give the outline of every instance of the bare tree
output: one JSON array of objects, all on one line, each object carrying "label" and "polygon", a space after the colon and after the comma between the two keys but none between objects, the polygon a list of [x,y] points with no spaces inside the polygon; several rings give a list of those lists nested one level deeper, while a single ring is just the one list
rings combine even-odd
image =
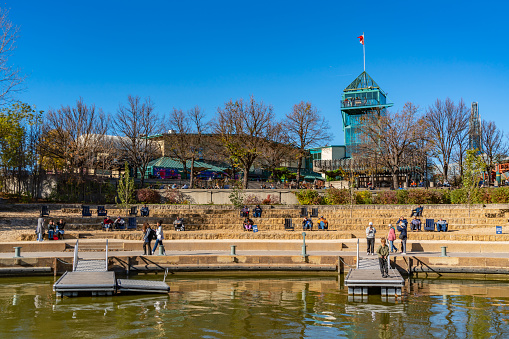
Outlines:
[{"label": "bare tree", "polygon": [[318,146],[321,146],[325,143],[331,140],[332,135],[328,132],[329,126],[328,122],[320,115],[318,110],[309,102],[302,101],[299,103],[294,105],[292,111],[286,115],[284,126],[287,130],[290,143],[299,150],[297,157],[298,162],[297,169],[297,184],[300,180],[303,158],[307,155],[307,149]]},{"label": "bare tree", "polygon": [[194,180],[195,174],[194,167],[195,161],[199,159],[200,155],[206,152],[207,146],[204,141],[204,135],[207,131],[208,125],[206,121],[204,112],[197,106],[185,112],[180,109],[173,108],[170,114],[170,126],[173,132],[166,136],[170,145],[170,154],[179,159],[183,166],[185,175],[187,175],[187,162],[190,161],[190,188],[194,187]]},{"label": "bare tree", "polygon": [[242,99],[226,102],[223,108],[218,108],[217,115],[213,124],[214,132],[218,134],[224,151],[227,157],[239,166],[243,171],[243,187],[247,189],[249,171],[252,166],[263,150],[269,136],[271,123],[274,119],[274,115],[272,106],[268,106],[261,102],[256,102],[252,95],[247,103]]},{"label": "bare tree", "polygon": [[143,185],[148,163],[159,155],[160,149],[159,144],[151,140],[150,137],[161,132],[162,128],[158,117],[154,111],[154,106],[149,97],[142,102],[139,96],[133,96],[129,95],[127,105],[120,104],[115,119],[115,127],[118,133],[121,137],[118,139],[121,149],[124,153],[127,160],[134,170],[134,177],[137,178],[137,172],[140,171],[141,177],[141,188]]},{"label": "bare tree", "polygon": [[437,99],[433,105],[429,107],[425,116],[428,130],[429,128],[431,154],[438,161],[443,173],[444,180],[448,180],[449,168],[455,150],[458,146],[458,140],[461,139],[461,134],[466,132],[468,125],[469,110],[461,99],[456,106],[451,99],[447,98],[443,101]]},{"label": "bare tree", "polygon": [[12,66],[9,62],[9,58],[13,55],[13,53],[16,48],[16,41],[19,36],[19,28],[11,23],[8,17],[9,11],[4,8],[0,8],[0,104],[4,104],[10,101],[12,94],[23,89],[20,85],[24,82],[26,76],[22,74],[20,69]]},{"label": "bare tree", "polygon": [[490,185],[492,180],[491,173],[495,166],[503,157],[507,155],[508,151],[508,146],[504,137],[503,131],[499,129],[493,121],[485,121],[483,120],[481,124],[481,132],[482,156],[485,163],[488,174],[488,185]]},{"label": "bare tree", "polygon": [[101,109],[96,109],[94,104],[89,106],[84,103],[81,97],[76,103],[76,107],[63,106],[58,110],[49,110],[45,116],[41,144],[42,151],[44,156],[62,160],[60,163],[71,172],[76,171],[84,176],[87,168],[91,168],[95,159],[95,155],[101,150],[101,144],[107,129],[107,118]]},{"label": "bare tree", "polygon": [[296,159],[297,151],[294,147],[289,144],[289,138],[282,122],[271,123],[269,135],[269,141],[263,151],[260,160],[264,167],[271,172],[273,179],[276,168],[280,167],[284,164],[290,163],[292,159]]},{"label": "bare tree", "polygon": [[404,105],[401,112],[392,113],[388,112],[380,115],[375,113],[365,115],[359,130],[359,135],[362,142],[356,147],[355,151],[354,158],[364,158],[378,163],[382,168],[386,168],[391,174],[393,178],[393,188],[395,189],[399,186],[398,178],[400,167],[404,166],[411,163],[417,142],[423,138],[422,132],[425,122],[418,117],[418,107],[409,102]]}]

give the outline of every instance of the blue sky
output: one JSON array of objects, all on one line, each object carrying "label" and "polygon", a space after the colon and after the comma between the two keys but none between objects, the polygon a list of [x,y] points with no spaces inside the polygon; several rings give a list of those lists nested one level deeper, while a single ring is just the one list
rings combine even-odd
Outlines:
[{"label": "blue sky", "polygon": [[297,103],[303,100],[312,102],[329,121],[334,137],[332,144],[344,144],[339,104],[342,91],[362,70],[362,46],[356,37],[365,32],[366,48],[366,70],[387,93],[397,111],[408,100],[420,106],[423,111],[438,98],[464,99],[469,107],[472,101],[478,101],[481,118],[494,121],[509,134],[508,110],[506,103],[509,75],[509,29],[507,23],[508,2],[501,1],[497,3],[473,1],[354,1],[126,1],[105,0],[68,1],[7,0],[2,5],[10,9],[10,20],[21,28],[18,47],[12,61],[29,75],[25,90],[18,98],[44,111],[73,103],[80,97],[109,113],[115,113],[120,103],[125,103],[128,95],[150,96],[162,117],[174,107],[185,109],[198,105],[211,117],[225,101],[254,95],[256,99],[273,105],[277,116],[282,117]]}]

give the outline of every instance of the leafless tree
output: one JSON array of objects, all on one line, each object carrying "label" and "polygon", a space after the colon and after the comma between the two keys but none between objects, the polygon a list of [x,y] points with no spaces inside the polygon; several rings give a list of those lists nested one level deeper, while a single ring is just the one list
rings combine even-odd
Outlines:
[{"label": "leafless tree", "polygon": [[[469,110],[461,99],[456,106],[451,99],[447,98],[443,101],[438,98],[433,105],[428,108],[425,116],[427,128],[429,129],[431,154],[438,162],[443,172],[444,180],[448,180],[449,168],[454,153],[460,145],[458,145],[458,140],[462,138],[468,127]],[[459,161],[462,161],[463,155],[460,151]]]},{"label": "leafless tree", "polygon": [[39,145],[40,149],[42,166],[51,166],[53,170],[59,171],[72,182],[77,182],[76,188],[81,187],[81,191],[67,192],[72,195],[81,196],[81,199],[85,199],[85,176],[90,168],[94,168],[97,154],[101,152],[103,139],[107,130],[107,117],[100,109],[96,109],[94,105],[86,105],[80,97],[74,107],[64,106],[57,110],[50,109],[43,120],[42,134]]},{"label": "leafless tree", "polygon": [[23,89],[21,85],[27,77],[21,73],[20,69],[12,66],[9,61],[9,59],[13,54],[16,47],[16,41],[19,36],[19,28],[11,23],[8,17],[9,11],[4,8],[0,8],[0,104],[4,104],[10,101],[12,94]]},{"label": "leafless tree", "polygon": [[273,175],[276,168],[281,167],[284,163],[287,167],[292,160],[296,158],[297,152],[294,146],[290,146],[288,134],[281,122],[274,122],[276,123],[271,123],[268,141],[261,155],[260,161],[263,165],[263,167],[270,171]]},{"label": "leafless tree", "polygon": [[262,102],[257,102],[252,95],[247,103],[242,98],[235,101],[231,100],[225,103],[223,108],[218,108],[217,114],[213,123],[213,130],[219,137],[224,151],[227,157],[237,164],[243,170],[243,187],[248,188],[248,175],[250,169],[263,150],[270,135],[270,126],[274,119],[273,107]]},{"label": "leafless tree", "polygon": [[303,159],[307,154],[307,150],[312,147],[321,146],[330,141],[332,136],[329,132],[329,123],[320,114],[318,110],[309,102],[302,101],[299,103],[294,105],[292,111],[286,115],[286,119],[284,122],[284,126],[288,132],[288,135],[290,143],[299,150],[297,157],[297,183],[299,182],[301,174],[301,170]]},{"label": "leafless tree", "polygon": [[121,149],[124,153],[127,160],[134,170],[134,176],[136,179],[138,170],[141,175],[141,186],[143,186],[148,163],[159,155],[160,149],[159,144],[151,140],[150,137],[159,133],[162,131],[160,120],[154,111],[154,106],[150,98],[146,98],[143,103],[139,96],[135,96],[129,95],[127,105],[120,104],[114,121],[115,128],[120,137],[118,140]]},{"label": "leafless tree", "polygon": [[208,124],[205,120],[205,114],[197,105],[186,112],[179,109],[174,108],[170,114],[170,121],[169,125],[173,132],[165,137],[170,145],[169,153],[173,156],[179,159],[183,166],[185,175],[187,175],[187,162],[190,161],[190,188],[194,187],[195,167],[195,161],[206,152],[208,148],[205,142],[205,134],[208,129]]},{"label": "leafless tree", "polygon": [[508,146],[505,139],[503,131],[499,129],[493,121],[485,121],[483,120],[481,124],[481,135],[482,153],[483,159],[486,165],[486,169],[488,173],[488,185],[492,182],[491,173],[495,166],[503,157],[507,155],[508,151]]},{"label": "leafless tree", "polygon": [[374,113],[365,115],[362,120],[364,122],[360,125],[359,134],[361,142],[355,150],[354,158],[364,158],[378,163],[381,168],[386,168],[391,174],[393,178],[393,188],[395,189],[399,186],[398,178],[400,167],[405,166],[412,162],[414,152],[417,144],[423,137],[422,133],[425,122],[418,115],[418,107],[409,102],[404,105],[401,112],[392,113],[388,112],[382,114]]}]

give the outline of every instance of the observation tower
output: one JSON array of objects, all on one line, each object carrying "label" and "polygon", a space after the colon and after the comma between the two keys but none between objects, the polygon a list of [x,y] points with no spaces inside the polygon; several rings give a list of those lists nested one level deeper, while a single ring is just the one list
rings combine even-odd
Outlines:
[{"label": "observation tower", "polygon": [[369,75],[365,70],[348,86],[344,89],[341,102],[341,109],[343,124],[343,128],[345,136],[346,156],[351,158],[352,149],[361,142],[359,135],[359,130],[363,123],[362,118],[367,114],[376,114],[381,115],[385,114],[387,108],[394,104],[387,101],[387,95]]}]

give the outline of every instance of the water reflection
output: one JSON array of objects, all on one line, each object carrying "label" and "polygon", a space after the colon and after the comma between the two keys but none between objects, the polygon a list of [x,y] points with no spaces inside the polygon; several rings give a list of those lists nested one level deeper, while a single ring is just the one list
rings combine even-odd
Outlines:
[{"label": "water reflection", "polygon": [[172,292],[168,295],[155,295],[103,297],[55,298],[52,288],[52,280],[44,278],[12,278],[0,279],[0,310],[4,316],[0,319],[0,336],[4,338],[62,336],[123,338],[129,337],[216,338],[238,337],[247,338],[275,337],[280,338],[388,338],[408,336],[423,338],[432,337],[502,337],[509,331],[509,289],[506,281],[439,279],[414,279],[407,281],[402,297],[383,298],[379,296],[357,297],[348,296],[347,291],[336,277],[306,277],[301,279],[278,277],[244,277],[235,278],[201,277],[174,277],[170,282]]}]

